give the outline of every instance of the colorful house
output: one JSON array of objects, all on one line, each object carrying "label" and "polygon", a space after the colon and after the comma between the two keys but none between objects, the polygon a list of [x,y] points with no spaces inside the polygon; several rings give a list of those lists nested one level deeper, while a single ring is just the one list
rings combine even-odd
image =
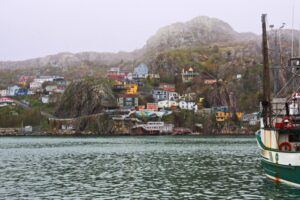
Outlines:
[{"label": "colorful house", "polygon": [[147,106],[147,110],[156,111],[158,110],[158,104],[156,103],[148,103],[146,104]]},{"label": "colorful house", "polygon": [[193,67],[186,67],[188,68],[183,68],[182,71],[181,76],[182,74],[182,82],[185,83],[193,81],[195,77],[197,77],[199,75],[198,71],[197,73]]},{"label": "colorful house", "polygon": [[248,123],[250,125],[258,125],[260,121],[259,118],[259,113],[257,112],[253,112],[255,113],[246,114],[244,115],[242,121]]},{"label": "colorful house", "polygon": [[15,85],[11,86],[10,85],[7,89],[7,96],[16,96],[18,91],[20,88],[19,86]]},{"label": "colorful house", "polygon": [[148,74],[148,77],[151,79],[160,79],[160,75],[158,74],[150,73],[152,74]]},{"label": "colorful house", "polygon": [[138,95],[136,94],[116,94],[117,102],[118,106],[121,108],[133,108],[138,106]]},{"label": "colorful house", "polygon": [[21,90],[21,88],[16,92],[16,96],[24,96],[28,95],[28,90],[23,88]]},{"label": "colorful house", "polygon": [[121,81],[127,78],[127,77],[130,73],[129,71],[125,70],[121,70],[120,68],[116,67],[112,68],[109,68],[111,69],[107,71],[107,78],[111,79],[112,80],[117,80]]},{"label": "colorful house", "polygon": [[31,82],[30,85],[30,90],[35,91],[39,89],[42,89],[42,85],[43,83],[39,81],[35,82]]},{"label": "colorful house", "polygon": [[37,77],[34,76],[21,76],[19,79],[19,85],[23,86],[27,86],[29,83],[31,81]]},{"label": "colorful house", "polygon": [[166,100],[175,101],[179,99],[179,94],[176,92],[169,91],[160,89],[155,89],[152,91],[152,95],[156,102]]},{"label": "colorful house", "polygon": [[7,90],[0,90],[0,96],[5,97],[7,96]]},{"label": "colorful house", "polygon": [[149,69],[148,71],[148,66],[146,64],[142,63],[140,64],[134,69],[133,76],[134,79],[144,79],[148,77]]},{"label": "colorful house", "polygon": [[163,100],[164,101],[159,101],[158,104],[158,108],[162,109],[167,108],[177,107],[178,105],[179,104],[175,101]]},{"label": "colorful house", "polygon": [[137,94],[138,90],[138,85],[136,84],[117,84],[113,85],[112,89],[114,93],[118,93],[131,94]]},{"label": "colorful house", "polygon": [[14,104],[14,100],[10,98],[0,98],[0,107],[3,107],[9,105]]},{"label": "colorful house", "polygon": [[125,94],[137,94],[138,90],[138,85],[136,84],[125,84]]},{"label": "colorful house", "polygon": [[228,112],[217,112],[215,113],[216,117],[216,121],[221,122],[231,119],[232,119],[234,114],[236,115],[237,119],[237,120],[242,121],[243,119],[244,113],[242,112],[234,112],[236,113]]},{"label": "colorful house", "polygon": [[175,92],[176,89],[174,84],[170,84],[162,83],[159,85],[159,89],[166,91]]},{"label": "colorful house", "polygon": [[179,108],[183,110],[188,110],[195,111],[195,113],[198,109],[198,106],[195,102],[181,101],[179,103]]}]

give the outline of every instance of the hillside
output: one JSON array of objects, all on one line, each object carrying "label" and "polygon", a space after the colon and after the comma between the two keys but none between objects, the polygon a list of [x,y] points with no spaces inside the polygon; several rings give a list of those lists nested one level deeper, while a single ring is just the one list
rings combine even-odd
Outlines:
[{"label": "hillside", "polygon": [[[68,80],[81,79],[87,76],[92,77],[98,77],[105,76],[105,71],[110,67],[117,66],[131,68],[142,62],[148,65],[151,73],[160,73],[162,82],[176,83],[178,93],[191,92],[196,92],[199,97],[205,97],[207,106],[227,105],[245,111],[253,111],[257,109],[260,93],[260,84],[262,80],[261,73],[261,41],[260,36],[250,33],[239,33],[232,29],[230,25],[218,19],[206,17],[197,17],[184,23],[176,23],[159,29],[157,33],[148,40],[143,48],[132,52],[108,53],[86,52],[78,53],[74,54],[70,53],[61,53],[40,58],[14,62],[0,62],[0,69],[4,69],[0,75],[0,87],[5,88],[7,84],[13,83],[13,80],[17,80],[19,75],[60,75],[65,76]],[[200,80],[196,80],[191,84],[183,84],[180,80],[181,69],[188,66],[192,66],[200,73],[208,73],[213,77],[222,80],[218,85],[212,86],[203,85]],[[291,44],[291,30],[280,30],[279,35],[281,43],[282,55],[282,62],[286,63],[291,54],[290,50]],[[271,65],[274,60],[274,52],[275,30],[269,32],[270,57]],[[290,75],[282,70],[279,77],[282,86]],[[299,48],[299,41],[295,40],[294,47],[294,55],[296,55]],[[300,31],[294,31],[295,38],[300,38]],[[241,79],[237,80],[237,75],[241,75]]]}]

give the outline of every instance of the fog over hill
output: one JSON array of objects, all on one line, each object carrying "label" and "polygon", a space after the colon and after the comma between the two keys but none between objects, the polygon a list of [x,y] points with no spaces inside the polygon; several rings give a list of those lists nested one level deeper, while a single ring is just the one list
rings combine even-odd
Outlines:
[{"label": "fog over hill", "polygon": [[147,57],[160,52],[173,49],[201,47],[201,48],[212,45],[219,45],[223,46],[227,44],[236,43],[243,43],[251,41],[259,42],[261,37],[253,33],[238,33],[228,24],[221,20],[204,16],[200,16],[186,22],[178,22],[162,28],[158,30],[156,34],[149,38],[146,42],[145,46],[132,52],[105,53],[97,52],[63,53],[21,61],[10,61],[0,62],[0,69],[38,68],[47,67],[74,67],[83,65],[104,66],[112,66],[117,65],[120,63],[132,63],[138,61],[143,61],[145,56]]}]

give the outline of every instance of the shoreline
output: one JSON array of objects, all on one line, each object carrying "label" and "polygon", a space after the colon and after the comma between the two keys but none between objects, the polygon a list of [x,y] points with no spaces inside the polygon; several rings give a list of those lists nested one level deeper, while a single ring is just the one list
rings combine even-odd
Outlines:
[{"label": "shoreline", "polygon": [[189,134],[180,134],[176,135],[172,134],[142,134],[124,133],[120,133],[100,134],[94,133],[90,131],[64,130],[59,130],[37,131],[25,132],[18,128],[0,128],[0,137],[105,137],[124,136],[128,137],[133,136],[172,136],[176,137],[181,136],[254,136],[256,132],[250,132],[244,133],[246,132],[238,133],[237,131],[233,132],[222,133],[202,133],[196,132]]},{"label": "shoreline", "polygon": [[7,133],[0,132],[0,137],[118,137],[122,136],[127,137],[135,136],[133,137],[140,136],[171,136],[175,137],[188,136],[217,136],[254,136],[256,132],[250,133],[217,133],[219,134],[213,133],[201,133],[183,134],[179,135],[165,134],[126,134],[122,133],[106,134],[98,134],[90,132],[78,132],[78,131],[70,133],[59,133],[51,131],[36,131],[34,132],[23,133],[17,132],[13,132]]}]

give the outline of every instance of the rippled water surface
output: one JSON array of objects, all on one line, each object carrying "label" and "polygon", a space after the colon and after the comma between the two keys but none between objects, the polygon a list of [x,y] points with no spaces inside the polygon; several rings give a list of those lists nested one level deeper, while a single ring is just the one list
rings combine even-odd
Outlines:
[{"label": "rippled water surface", "polygon": [[123,199],[292,199],[300,199],[300,190],[282,185],[276,185],[264,178],[259,159],[259,154],[254,137],[163,137],[113,137],[91,138],[48,138],[44,137],[24,138],[0,138],[0,199],[114,199],[118,198]]}]

